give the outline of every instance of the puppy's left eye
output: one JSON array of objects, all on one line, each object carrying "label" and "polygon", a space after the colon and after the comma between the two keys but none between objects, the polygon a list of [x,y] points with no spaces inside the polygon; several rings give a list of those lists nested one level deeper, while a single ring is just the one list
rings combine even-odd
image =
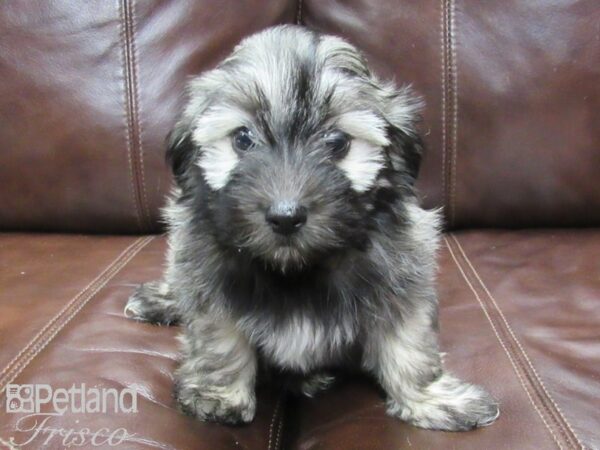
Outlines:
[{"label": "puppy's left eye", "polygon": [[342,159],[348,153],[350,146],[351,138],[348,134],[341,131],[335,131],[326,136],[326,143],[332,154],[335,159]]},{"label": "puppy's left eye", "polygon": [[235,150],[242,152],[248,151],[255,145],[253,133],[246,127],[240,127],[233,132],[232,137],[232,144]]}]

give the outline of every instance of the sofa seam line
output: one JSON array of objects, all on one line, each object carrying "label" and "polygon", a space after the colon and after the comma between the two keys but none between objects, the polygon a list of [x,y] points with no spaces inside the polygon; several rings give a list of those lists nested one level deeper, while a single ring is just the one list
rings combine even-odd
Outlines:
[{"label": "sofa seam line", "polygon": [[122,256],[134,246],[139,240],[138,239],[124,249],[103,271],[94,278],[75,295],[71,299],[64,307],[60,309],[58,313],[53,316],[19,352],[11,359],[0,373],[0,382],[4,377],[5,373],[12,371],[11,365],[12,367],[16,362],[24,353],[28,352],[30,347],[35,345],[35,341],[40,338],[40,336],[44,334],[48,328],[51,328],[56,321],[60,319],[78,298],[82,296],[86,291],[90,289],[93,284],[99,281],[102,277],[119,259]]},{"label": "sofa seam line", "polygon": [[455,30],[456,26],[455,15],[455,0],[441,0],[442,44],[442,107],[442,178],[443,200],[445,208],[445,219],[451,227],[455,224],[456,213],[455,194],[458,124],[458,97],[457,62]]},{"label": "sofa seam line", "polygon": [[[557,430],[565,444],[571,447],[573,443],[571,438],[565,431],[559,420],[557,420],[556,413],[548,406],[546,397],[540,391],[539,384],[536,379],[532,376],[531,371],[527,369],[527,365],[523,358],[522,354],[515,343],[514,336],[512,339],[508,330],[502,323],[497,311],[494,311],[494,305],[487,303],[491,313],[495,316],[495,321],[505,337],[507,345],[517,364],[520,368],[531,387],[532,391],[539,403],[538,404],[544,412],[547,418]],[[469,272],[474,276],[473,283],[483,286],[476,281],[476,276],[472,268]],[[469,266],[468,260],[462,251],[463,255],[462,258]],[[461,249],[460,243],[456,243],[459,250]]]},{"label": "sofa seam line", "polygon": [[296,13],[296,24],[298,25],[302,25],[303,15],[303,0],[298,0],[298,5]]},{"label": "sofa seam line", "polygon": [[447,162],[446,147],[447,143],[446,122],[446,109],[447,105],[446,78],[447,74],[446,63],[446,35],[447,31],[446,12],[446,0],[440,0],[440,5],[441,9],[440,14],[440,27],[441,69],[441,126],[442,168],[442,187],[443,203],[447,208]]},{"label": "sofa seam line", "polygon": [[134,65],[134,61],[132,37],[131,4],[129,0],[122,0],[124,7],[125,35],[125,43],[126,52],[127,78],[126,82],[128,87],[127,93],[128,97],[128,107],[127,111],[129,123],[130,143],[132,151],[132,155],[134,171],[134,180],[136,192],[136,198],[139,207],[140,221],[140,232],[145,231],[145,215],[140,185],[140,168],[139,149],[137,145],[137,129],[136,108],[134,74],[135,70]]},{"label": "sofa seam line", "polygon": [[272,447],[273,441],[273,434],[275,423],[279,416],[280,410],[284,395],[284,391],[283,390],[279,393],[271,421],[269,429],[269,434],[268,445],[267,450],[277,450]]},{"label": "sofa seam line", "polygon": [[282,400],[282,405],[283,413],[278,417],[280,417],[276,436],[275,446],[275,450],[280,450],[281,446],[280,444],[281,444],[280,438],[282,437],[282,432],[284,427],[285,415],[286,402],[285,401],[285,395],[284,393],[284,397]]},{"label": "sofa seam line", "polygon": [[467,285],[475,297],[479,305],[492,329],[492,330],[505,353],[508,358],[513,370],[517,376],[519,383],[526,393],[527,397],[554,441],[561,450],[563,447],[542,413],[533,398],[526,384],[524,376],[521,372],[522,368],[517,365],[511,353],[508,349],[505,342],[501,337],[491,316],[483,301],[479,296],[475,288],[469,279],[453,250],[448,239],[444,236],[444,241],[449,251],[451,257]]},{"label": "sofa seam line", "polygon": [[136,44],[137,25],[135,12],[136,10],[136,0],[131,0],[130,5],[130,20],[131,32],[130,36],[131,44],[131,58],[132,70],[131,74],[133,85],[133,93],[135,120],[137,135],[138,149],[137,155],[139,160],[139,173],[140,177],[138,181],[141,194],[141,201],[142,213],[145,219],[145,229],[150,229],[150,216],[148,200],[146,190],[146,186],[144,164],[144,158],[143,137],[141,119],[141,104],[139,92],[139,69],[137,43]]},{"label": "sofa seam line", "polygon": [[120,52],[122,61],[123,89],[123,113],[125,133],[125,139],[128,161],[131,192],[136,213],[136,221],[140,230],[143,229],[142,217],[135,180],[136,180],[134,158],[132,153],[131,128],[132,126],[130,116],[130,88],[129,83],[128,58],[126,23],[126,15],[124,3],[128,0],[120,0],[118,3],[119,21],[120,35],[122,43]]},{"label": "sofa seam line", "polygon": [[[544,394],[546,398],[555,409],[553,411],[546,403],[544,406],[569,444],[573,444],[573,439],[581,448],[585,448],[571,426],[566,417],[550,394],[533,364],[511,327],[495,299],[481,278],[474,266],[471,262],[459,241],[454,235],[452,237],[457,246],[478,282],[491,301],[493,306],[496,310],[501,321],[517,347],[516,351],[521,353],[521,359],[525,358],[524,366],[528,366],[531,373],[527,375],[534,387],[537,381],[538,389],[538,395],[543,398]],[[529,372],[526,367],[522,367],[525,372]],[[570,437],[569,433],[573,434]]]},{"label": "sofa seam line", "polygon": [[[142,244],[143,238],[140,238],[128,247],[96,278],[92,284],[96,283],[99,285],[92,288],[88,293],[84,294],[84,291],[70,302],[57,316],[52,325],[48,327],[42,335],[22,356],[21,360],[12,368],[7,373],[1,380],[1,384],[6,384],[1,388],[0,393],[5,389],[6,385],[16,378],[22,371],[50,342],[58,333],[74,316],[107,282],[134,256],[146,244]],[[89,298],[83,300],[81,305],[77,305],[77,301],[84,295],[89,295]],[[69,317],[61,326],[59,320],[64,316]]]},{"label": "sofa seam line", "polygon": [[[139,238],[118,255],[92,283],[73,298],[71,302],[57,314],[56,319],[52,325],[39,337],[38,342],[28,344],[29,350],[22,354],[23,358],[11,369],[5,375],[0,382],[0,395],[4,392],[8,384],[21,374],[24,369],[43,351],[64,328],[83,308],[93,298],[102,290],[111,279],[115,276],[149,243],[155,238],[151,236],[144,238]],[[91,286],[97,282],[97,286]],[[77,304],[78,299],[82,300]],[[62,323],[59,320],[64,319]]]},{"label": "sofa seam line", "polygon": [[45,349],[56,336],[75,316],[106,284],[111,279],[148,243],[154,238],[141,238],[126,249],[103,273],[98,279],[98,286],[97,284],[77,306],[77,301],[71,302],[70,307],[65,310],[66,318],[62,323],[59,323],[60,318],[47,330],[46,337],[37,342],[25,353],[25,357],[3,377],[2,382],[5,386],[0,389],[0,395],[9,383],[15,379],[35,358],[41,351]]},{"label": "sofa seam line", "polygon": [[[553,429],[557,428],[557,435],[565,445],[569,445],[568,439],[565,439],[564,433],[557,426],[556,421],[546,406],[537,389],[531,377],[528,373],[518,352],[506,330],[502,326],[498,319],[497,314],[493,314],[492,306],[485,302],[486,308],[490,316],[493,317],[494,326],[498,332],[497,337],[502,340],[504,348],[511,356],[511,361],[518,369],[521,374],[522,379],[530,386],[529,392],[537,406],[540,414],[543,414],[547,426]],[[477,285],[471,271],[469,275],[471,285]]]},{"label": "sofa seam line", "polygon": [[456,42],[457,29],[456,20],[456,0],[450,0],[449,23],[449,41],[451,57],[452,93],[452,126],[451,152],[452,158],[450,166],[450,187],[449,200],[451,207],[451,223],[453,227],[456,222],[456,175],[458,144],[458,72]]}]

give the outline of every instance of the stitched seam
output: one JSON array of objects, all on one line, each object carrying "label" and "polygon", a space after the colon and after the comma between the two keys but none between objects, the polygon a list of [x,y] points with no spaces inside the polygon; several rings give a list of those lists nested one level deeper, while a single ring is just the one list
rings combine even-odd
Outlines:
[{"label": "stitched seam", "polygon": [[458,117],[458,91],[455,34],[455,0],[441,0],[441,4],[442,72],[442,162],[442,178],[443,200],[447,214],[445,216],[449,226],[455,225],[455,194]]},{"label": "stitched seam", "polygon": [[450,0],[449,23],[449,49],[451,56],[452,97],[452,117],[453,115],[452,126],[451,151],[452,159],[450,169],[450,196],[449,200],[451,207],[450,213],[451,215],[451,224],[455,225],[456,207],[455,192],[456,180],[457,146],[458,132],[458,79],[457,64],[456,41],[456,4],[455,0]]},{"label": "stitched seam", "polygon": [[128,65],[128,56],[127,35],[125,23],[126,23],[124,4],[125,0],[119,3],[119,13],[120,39],[123,44],[121,49],[122,67],[122,71],[124,82],[124,89],[123,93],[124,99],[124,107],[123,114],[125,130],[125,135],[130,182],[131,193],[136,213],[136,220],[140,230],[143,228],[141,216],[141,211],[136,188],[135,177],[134,159],[132,155],[132,147],[131,130],[132,126],[129,112],[130,108],[129,104],[130,90],[128,82],[129,78]]},{"label": "stitched seam", "polygon": [[141,141],[139,133],[139,119],[137,101],[137,78],[134,33],[133,15],[130,4],[128,0],[122,0],[122,18],[124,33],[123,43],[124,51],[124,67],[126,104],[125,113],[127,117],[127,133],[128,145],[131,157],[133,172],[133,180],[134,192],[136,203],[136,210],[138,214],[138,223],[142,232],[146,231],[146,224],[147,217],[145,197],[145,189],[143,181],[143,167]]},{"label": "stitched seam", "polygon": [[99,280],[110,268],[113,265],[138,242],[142,238],[139,238],[124,250],[95,278],[91,281],[71,299],[71,301],[60,310],[28,343],[4,368],[0,373],[0,381],[3,377],[3,376],[20,357],[33,345],[34,345],[36,340],[55,322],[71,307],[73,303],[87,291],[93,284],[98,282]]},{"label": "stitched seam", "polygon": [[[137,240],[118,256],[105,270],[97,279],[100,284],[96,286],[87,294],[87,298],[80,295],[74,298],[65,310],[65,314],[71,310],[61,324],[54,324],[46,331],[52,334],[40,338],[24,355],[26,359],[21,361],[6,374],[0,381],[0,394],[6,388],[5,384],[10,383],[53,338],[96,293],[136,254],[149,242],[154,238],[151,237],[143,239],[141,238]],[[84,298],[78,305],[77,303],[78,298]],[[61,320],[58,316],[54,322]],[[86,291],[82,291],[82,294]]]},{"label": "stitched seam", "polygon": [[21,361],[6,374],[0,382],[0,393],[4,392],[5,386],[17,377],[22,371],[51,341],[60,331],[89,301],[97,292],[105,286],[107,282],[117,274],[123,266],[129,262],[135,255],[153,239],[153,237],[143,238],[137,240],[123,252],[115,260],[101,275],[98,280],[99,284],[92,289],[81,301],[78,305],[75,298],[71,303],[71,310],[63,321],[54,325],[47,330],[50,334],[45,337],[40,338],[24,355],[25,359]]},{"label": "stitched seam", "polygon": [[[459,241],[455,236],[452,236],[459,250],[479,283],[492,303],[512,339],[520,351],[521,355],[525,360],[524,364],[530,368],[529,378],[534,386],[537,381],[538,389],[538,395],[547,399],[555,409],[553,411],[549,406],[545,405],[546,409],[551,415],[561,432],[570,444],[578,444],[582,449],[583,446],[564,414],[550,394],[521,343],[516,336],[513,330],[495,299],[481,278],[478,272],[471,262]],[[523,371],[528,371],[525,367]]]},{"label": "stitched seam", "polygon": [[560,449],[564,449],[535,402],[528,388],[520,368],[515,362],[503,339],[501,337],[496,326],[487,309],[484,303],[466,274],[456,256],[447,238],[444,236],[444,241],[455,264],[459,270],[464,280],[474,295],[486,317],[496,337],[501,345],[511,364],[519,380],[519,382],[525,391],[530,402],[539,416],[555,442]]},{"label": "stitched seam", "polygon": [[[279,450],[280,448],[280,439],[282,436],[282,432],[285,418],[285,414],[280,414],[280,418],[276,437],[275,446],[275,450]],[[285,399],[282,399],[283,406],[282,407],[285,411]]]},{"label": "stitched seam", "polygon": [[131,63],[132,67],[131,76],[133,84],[133,97],[132,95],[134,117],[132,117],[136,126],[138,151],[137,153],[139,160],[139,171],[140,177],[138,181],[142,197],[141,205],[146,221],[145,226],[148,228],[151,222],[150,217],[149,206],[147,198],[144,165],[144,151],[142,137],[141,110],[139,94],[139,81],[138,76],[139,70],[137,46],[136,42],[137,26],[135,12],[136,5],[135,0],[131,0],[130,23],[131,31],[130,35],[131,47]]},{"label": "stitched seam", "polygon": [[[24,358],[9,371],[6,374],[0,381],[0,395],[4,392],[6,385],[13,381],[29,364],[79,312],[134,256],[150,242],[155,238],[153,237],[147,237],[138,239],[119,255],[102,273],[97,279],[98,284],[91,289],[86,295],[82,295],[85,291],[83,291],[70,302],[68,306],[64,311],[65,315],[64,319],[60,322],[61,317],[56,318],[56,323],[46,330],[45,335],[41,335],[37,342],[32,342],[33,344],[30,349],[23,353]],[[62,309],[59,315],[63,313]]]},{"label": "stitched seam", "polygon": [[272,418],[269,429],[269,434],[268,445],[267,450],[273,450],[272,443],[273,445],[273,434],[274,426],[278,417],[283,397],[283,392],[281,392],[276,403]]},{"label": "stitched seam", "polygon": [[301,25],[302,23],[303,4],[303,0],[298,0],[298,5],[296,17],[296,24]]},{"label": "stitched seam", "polygon": [[446,75],[447,77],[446,62],[446,0],[440,0],[440,6],[441,10],[440,15],[441,65],[441,108],[442,156],[442,192],[444,205],[447,205],[447,190],[446,186],[447,182],[446,178],[446,142],[447,138],[446,131]]}]

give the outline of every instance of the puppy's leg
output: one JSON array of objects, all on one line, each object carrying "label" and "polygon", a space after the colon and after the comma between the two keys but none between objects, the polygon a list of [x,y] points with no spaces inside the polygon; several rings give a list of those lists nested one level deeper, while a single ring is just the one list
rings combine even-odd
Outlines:
[{"label": "puppy's leg", "polygon": [[436,322],[435,314],[420,306],[394,327],[370,327],[363,364],[376,375],[388,396],[388,413],[419,427],[431,429],[454,431],[466,430],[491,424],[499,415],[499,410],[496,402],[488,393],[478,386],[464,382],[443,371],[437,344]]},{"label": "puppy's leg", "polygon": [[179,320],[176,303],[172,297],[167,284],[163,282],[156,282],[147,283],[141,284],[130,297],[125,307],[124,312],[127,317],[137,320],[162,325],[169,325],[177,323]]},{"label": "puppy's leg", "polygon": [[184,332],[180,339],[183,344],[183,360],[176,372],[176,397],[183,412],[203,420],[234,424],[249,422],[255,417],[255,395],[254,391],[257,362],[255,352],[245,337],[229,321],[217,320],[207,316],[198,316],[186,325]]}]

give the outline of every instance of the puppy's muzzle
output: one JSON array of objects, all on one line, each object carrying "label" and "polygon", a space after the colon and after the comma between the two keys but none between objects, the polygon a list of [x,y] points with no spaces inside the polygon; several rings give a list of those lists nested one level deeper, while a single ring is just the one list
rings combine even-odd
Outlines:
[{"label": "puppy's muzzle", "polygon": [[284,235],[290,235],[300,230],[307,220],[308,213],[307,208],[301,205],[297,201],[287,201],[277,202],[270,206],[266,213],[265,218],[272,230],[276,233]]}]

